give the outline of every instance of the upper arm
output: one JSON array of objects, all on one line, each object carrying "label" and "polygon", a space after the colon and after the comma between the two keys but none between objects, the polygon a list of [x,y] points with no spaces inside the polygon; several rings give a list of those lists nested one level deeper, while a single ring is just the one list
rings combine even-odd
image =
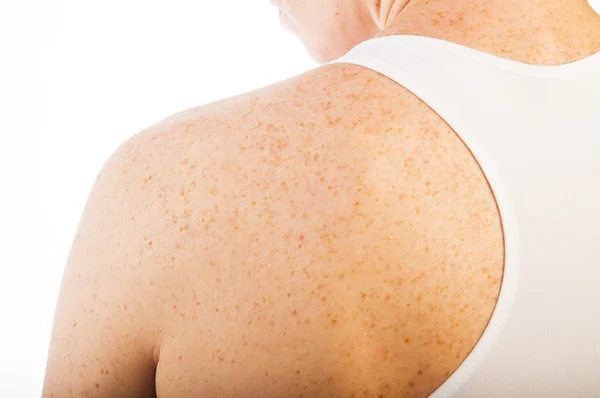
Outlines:
[{"label": "upper arm", "polygon": [[157,310],[151,299],[153,287],[147,277],[152,258],[151,248],[144,238],[144,218],[147,217],[139,203],[140,193],[137,168],[132,160],[140,138],[133,138],[120,147],[105,164],[89,195],[65,268],[55,315],[43,391],[43,397],[95,396],[120,397],[155,396],[154,377],[155,373],[154,346],[156,332],[151,314]]}]

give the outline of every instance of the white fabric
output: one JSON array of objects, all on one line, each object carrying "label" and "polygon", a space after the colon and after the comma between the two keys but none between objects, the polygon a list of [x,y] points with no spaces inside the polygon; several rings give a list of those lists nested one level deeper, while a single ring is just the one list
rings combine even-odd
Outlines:
[{"label": "white fabric", "polygon": [[344,56],[330,63],[352,63],[377,71],[402,85],[426,103],[449,124],[471,150],[489,181],[501,214],[505,243],[505,267],[500,296],[491,320],[479,342],[461,366],[430,397],[511,397],[600,397],[600,53],[572,63],[556,66],[531,65],[502,58],[454,43],[430,37],[400,35],[372,39],[360,44]]}]

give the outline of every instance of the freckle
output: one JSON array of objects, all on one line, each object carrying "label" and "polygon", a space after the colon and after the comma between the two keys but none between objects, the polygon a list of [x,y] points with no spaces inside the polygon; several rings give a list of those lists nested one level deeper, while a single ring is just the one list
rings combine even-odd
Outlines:
[{"label": "freckle", "polygon": [[290,297],[291,295],[291,293],[289,293],[288,292],[287,297]]},{"label": "freckle", "polygon": [[133,216],[132,215],[131,220],[134,220],[136,218]]},{"label": "freckle", "polygon": [[180,360],[182,360],[182,355],[181,355],[177,358]]},{"label": "freckle", "polygon": [[185,314],[184,313],[180,313],[180,316],[184,318],[185,318]]},{"label": "freckle", "polygon": [[376,326],[373,322],[370,326],[370,328],[375,328]]},{"label": "freckle", "polygon": [[152,246],[152,241],[150,241],[149,244],[149,246]]},{"label": "freckle", "polygon": [[98,390],[100,386],[99,383],[95,383],[96,390],[97,388]]},{"label": "freckle", "polygon": [[200,304],[199,300],[198,302],[197,300],[196,305],[199,306]]},{"label": "freckle", "polygon": [[361,292],[361,296],[363,299],[366,298],[366,294],[363,292]]},{"label": "freckle", "polygon": [[218,360],[223,361],[224,359],[224,357],[222,356],[218,358],[220,359]]},{"label": "freckle", "polygon": [[341,279],[343,279],[345,277],[345,273],[340,273],[342,274],[339,274],[338,278]]},{"label": "freckle", "polygon": [[76,327],[77,325],[77,323],[75,321],[73,326]]},{"label": "freckle", "polygon": [[215,312],[219,312],[219,308],[217,308],[216,307]]},{"label": "freckle", "polygon": [[406,338],[404,339],[405,343],[409,343],[410,341],[410,339],[408,338]]},{"label": "freckle", "polygon": [[450,372],[448,371],[443,375],[446,377],[448,377],[450,374]]},{"label": "freckle", "polygon": [[336,318],[335,320],[334,318],[332,321],[332,325],[333,323],[335,325],[337,322]]},{"label": "freckle", "polygon": [[297,310],[294,310],[292,314],[295,316],[297,315]]},{"label": "freckle", "polygon": [[127,305],[124,305],[124,310],[127,310],[128,309]]},{"label": "freckle", "polygon": [[183,189],[180,193],[180,196],[184,196],[185,192]]},{"label": "freckle", "polygon": [[415,383],[412,381],[411,381],[408,383],[409,387],[414,387]]},{"label": "freckle", "polygon": [[325,302],[327,299],[327,297],[323,296],[321,299],[322,302]]}]

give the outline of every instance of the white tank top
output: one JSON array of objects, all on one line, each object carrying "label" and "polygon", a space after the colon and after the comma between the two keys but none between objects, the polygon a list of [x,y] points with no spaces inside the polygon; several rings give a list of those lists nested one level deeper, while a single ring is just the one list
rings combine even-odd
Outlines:
[{"label": "white tank top", "polygon": [[430,397],[508,398],[523,397],[600,397],[600,52],[578,61],[558,66],[531,65],[502,58],[451,42],[423,36],[400,35],[372,39],[361,43],[344,56],[332,62],[357,64],[381,73],[400,84],[422,100],[450,125],[469,148],[485,173],[498,205],[502,221],[505,247],[504,273],[499,298],[491,319],[480,340],[460,367]]}]

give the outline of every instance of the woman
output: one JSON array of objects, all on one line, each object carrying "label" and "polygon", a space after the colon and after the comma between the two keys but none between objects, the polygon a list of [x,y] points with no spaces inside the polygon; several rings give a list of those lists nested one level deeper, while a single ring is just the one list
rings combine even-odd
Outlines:
[{"label": "woman", "polygon": [[58,301],[43,396],[174,397],[440,397],[596,396],[600,390],[600,317],[593,304],[599,302],[600,178],[600,18],[585,0],[275,0],[284,26],[298,34],[313,57],[327,65],[263,89],[179,113],[129,139],[108,159],[92,190],[68,260]]}]

